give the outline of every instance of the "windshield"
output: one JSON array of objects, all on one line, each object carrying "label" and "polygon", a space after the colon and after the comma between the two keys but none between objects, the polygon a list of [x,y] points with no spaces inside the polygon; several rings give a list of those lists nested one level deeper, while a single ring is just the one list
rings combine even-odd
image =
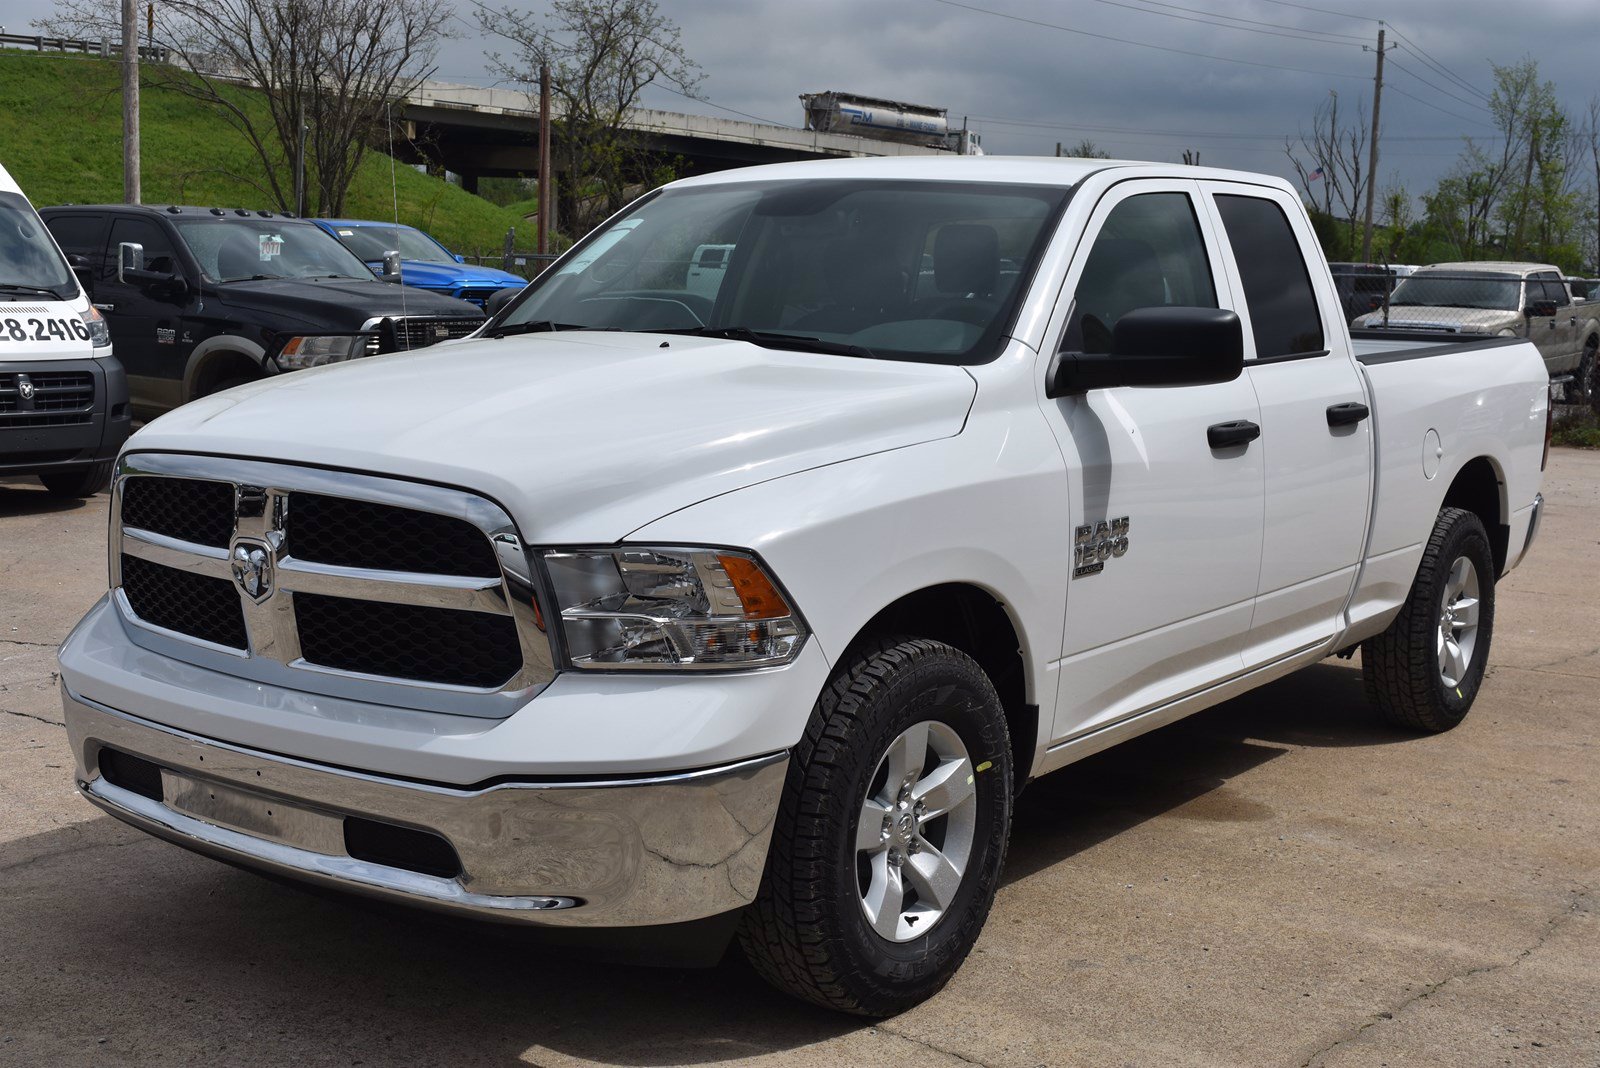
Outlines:
[{"label": "windshield", "polygon": [[0,293],[46,293],[58,299],[68,299],[77,293],[77,284],[61,254],[25,198],[16,193],[0,192]]},{"label": "windshield", "polygon": [[381,262],[387,252],[398,251],[404,260],[455,264],[454,256],[426,234],[409,227],[399,226],[352,226],[333,224],[335,233],[341,242],[364,261]]},{"label": "windshield", "polygon": [[1400,282],[1392,294],[1389,306],[1449,307],[1516,311],[1519,307],[1519,277],[1511,274],[1489,272],[1449,273],[1414,273]]},{"label": "windshield", "polygon": [[835,179],[731,184],[666,190],[583,242],[556,270],[543,276],[498,326],[692,333],[731,336],[774,347],[951,363],[978,363],[992,358],[1068,190],[1054,187],[944,182]]},{"label": "windshield", "polygon": [[313,224],[272,218],[211,216],[172,219],[206,279],[218,282],[273,278],[347,277],[373,279],[372,272],[337,240]]}]

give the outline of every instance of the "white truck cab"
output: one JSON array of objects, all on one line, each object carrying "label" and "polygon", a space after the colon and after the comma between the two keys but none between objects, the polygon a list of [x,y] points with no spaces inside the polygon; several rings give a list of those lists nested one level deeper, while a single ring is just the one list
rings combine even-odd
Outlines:
[{"label": "white truck cab", "polygon": [[[1282,180],[1240,172],[1112,161],[954,157],[785,164],[691,178],[648,195],[580,243],[475,335],[444,350],[321,368],[196,401],[141,429],[121,457],[112,504],[110,589],[61,648],[63,700],[81,792],[108,813],[182,846],[291,878],[459,914],[643,938],[686,924],[713,958],[733,931],[760,973],[785,990],[843,1011],[888,1015],[936,993],[975,943],[1000,879],[1016,790],[1033,778],[1327,657],[1360,648],[1373,702],[1409,730],[1449,730],[1472,706],[1490,654],[1495,580],[1520,562],[1537,529],[1550,406],[1544,365],[1526,340],[1353,339],[1305,209]],[[717,274],[694,274],[707,247],[731,246]]]},{"label": "white truck cab", "polygon": [[91,303],[73,270],[19,186],[0,165],[0,475],[37,475],[53,495],[90,496],[108,484],[112,460],[129,434],[130,418],[126,377],[113,352],[107,324]]}]

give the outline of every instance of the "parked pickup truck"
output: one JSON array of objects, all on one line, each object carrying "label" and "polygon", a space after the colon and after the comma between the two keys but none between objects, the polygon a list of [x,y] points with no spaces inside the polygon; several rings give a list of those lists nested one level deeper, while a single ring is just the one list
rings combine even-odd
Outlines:
[{"label": "parked pickup truck", "polygon": [[[725,172],[675,183],[636,202],[561,259],[471,339],[438,350],[313,370],[199,400],[138,431],[120,459],[112,505],[109,590],[60,649],[63,695],[80,791],[108,813],[187,848],[295,880],[468,915],[661,941],[675,931],[714,958],[734,931],[757,969],[781,988],[829,1007],[879,1016],[937,992],[974,945],[997,890],[1017,792],[1026,781],[1333,655],[1360,651],[1371,702],[1406,730],[1446,731],[1471,709],[1490,653],[1497,580],[1522,560],[1538,528],[1549,423],[1548,379],[1535,347],[1520,339],[1352,341],[1309,220],[1286,182],[1257,175],[1159,164],[988,158],[822,161]],[[695,249],[733,246],[714,295],[687,285]]]},{"label": "parked pickup truck", "polygon": [[313,223],[269,211],[171,206],[76,205],[43,209],[42,216],[107,321],[117,354],[127,371],[135,415],[146,418],[238,384],[322,364],[411,349],[470,334],[484,322],[481,309],[469,303],[379,280],[363,262]]},{"label": "parked pickup truck", "polygon": [[131,426],[127,380],[122,367],[113,354],[110,332],[28,200],[4,167],[0,165],[0,476],[36,475],[50,494],[63,497],[89,497],[107,486],[114,460],[127,437]]},{"label": "parked pickup truck", "polygon": [[1383,329],[1418,332],[1471,333],[1527,338],[1537,345],[1551,379],[1563,383],[1566,401],[1585,404],[1600,396],[1600,379],[1596,356],[1600,349],[1600,302],[1574,295],[1558,268],[1547,264],[1504,262],[1464,262],[1432,264],[1401,280],[1389,300],[1389,307],[1357,318],[1351,325],[1357,329]]}]

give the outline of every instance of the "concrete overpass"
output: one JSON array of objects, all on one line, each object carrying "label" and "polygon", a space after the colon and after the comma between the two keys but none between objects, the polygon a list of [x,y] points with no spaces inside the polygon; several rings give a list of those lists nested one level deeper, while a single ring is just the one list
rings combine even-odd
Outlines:
[{"label": "concrete overpass", "polygon": [[[474,191],[478,177],[525,175],[537,172],[537,106],[525,91],[428,82],[417,89],[397,109],[396,119],[404,119],[404,141],[396,140],[395,151],[403,160],[440,166],[462,176],[465,187]],[[946,149],[798,129],[749,121],[637,108],[624,125],[635,137],[640,148],[663,157],[682,157],[687,175],[749,165],[822,158],[948,154]]]}]

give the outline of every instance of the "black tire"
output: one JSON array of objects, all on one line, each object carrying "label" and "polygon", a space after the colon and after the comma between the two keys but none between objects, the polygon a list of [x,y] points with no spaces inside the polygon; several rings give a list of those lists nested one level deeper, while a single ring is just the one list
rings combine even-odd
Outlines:
[{"label": "black tire", "polygon": [[88,498],[105,489],[109,483],[112,465],[110,461],[103,461],[84,468],[39,474],[39,478],[50,495],[65,498]]},{"label": "black tire", "polygon": [[[746,956],[760,974],[779,989],[828,1008],[876,1018],[904,1011],[940,991],[968,955],[987,917],[996,891],[1010,829],[1014,775],[1005,713],[990,681],[974,660],[948,645],[924,639],[890,638],[871,644],[842,663],[817,701],[804,734],[793,752],[760,892],[743,919],[739,937]],[[868,923],[859,893],[855,824],[889,745],[910,727],[927,720],[946,725],[958,735],[971,761],[976,813],[967,865],[950,903],[926,934],[899,943],[880,936]]]},{"label": "black tire", "polygon": [[1585,347],[1580,363],[1575,372],[1574,383],[1568,390],[1568,396],[1573,403],[1590,405],[1596,414],[1600,414],[1600,347],[1591,344]]},{"label": "black tire", "polygon": [[[1485,528],[1477,515],[1464,509],[1444,508],[1440,513],[1405,604],[1387,630],[1362,644],[1363,680],[1367,697],[1392,723],[1405,728],[1437,733],[1456,727],[1470,710],[1482,681],[1490,649],[1494,618],[1495,582],[1493,555]],[[1451,686],[1441,668],[1440,637],[1443,602],[1452,567],[1463,557],[1473,565],[1478,586],[1476,632],[1466,672]]]}]

